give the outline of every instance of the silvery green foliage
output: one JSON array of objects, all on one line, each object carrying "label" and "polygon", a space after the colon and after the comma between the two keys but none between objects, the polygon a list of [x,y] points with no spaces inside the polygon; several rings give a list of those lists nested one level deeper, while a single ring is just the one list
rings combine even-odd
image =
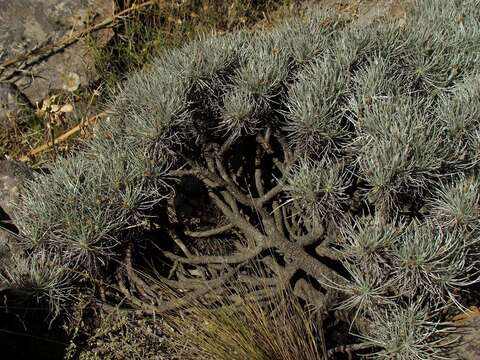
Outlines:
[{"label": "silvery green foliage", "polygon": [[[288,210],[299,229],[297,237],[313,228],[326,228],[333,253],[349,278],[348,284],[325,283],[342,294],[337,305],[368,321],[373,330],[361,335],[377,349],[376,358],[417,359],[441,358],[434,336],[440,329],[429,320],[437,306],[462,305],[461,290],[478,281],[480,112],[480,1],[416,0],[404,24],[394,21],[359,27],[331,17],[312,16],[305,20],[295,20],[269,31],[245,32],[200,39],[179,49],[167,50],[146,71],[134,74],[114,92],[110,105],[110,115],[76,156],[60,161],[30,183],[17,212],[16,223],[20,229],[25,256],[6,281],[15,286],[41,289],[59,304],[68,300],[79,271],[97,275],[117,258],[131,229],[142,229],[153,205],[164,207],[163,200],[173,194],[176,182],[168,172],[189,167],[192,163],[209,166],[202,154],[224,144],[248,144],[267,134],[276,139],[265,152],[283,150],[278,172],[268,177],[271,184],[284,186],[271,212]],[[42,272],[47,261],[63,271]],[[20,281],[22,274],[32,277],[33,281]]]},{"label": "silvery green foliage", "polygon": [[302,152],[309,153],[324,152],[328,154],[338,152],[341,145],[345,143],[348,136],[346,125],[341,123],[341,119],[343,114],[341,105],[347,88],[347,70],[342,64],[337,62],[334,54],[330,54],[299,71],[294,85],[290,87],[288,97],[286,123],[285,130],[288,135],[289,142],[292,147],[298,147]]},{"label": "silvery green foliage", "polygon": [[279,41],[278,37],[261,34],[255,34],[250,40],[249,44],[245,50],[244,58],[239,67],[235,70],[233,78],[234,86],[239,89],[253,95],[260,106],[267,106],[269,100],[276,96],[281,90],[281,86],[286,79],[288,74],[288,58]]},{"label": "silvery green foliage", "polygon": [[452,149],[450,161],[469,166],[475,165],[479,160],[478,134],[480,126],[480,105],[478,101],[480,94],[480,75],[476,72],[464,79],[464,81],[459,83],[448,92],[441,95],[438,108],[436,110],[436,115],[441,122],[445,132],[444,136],[444,141],[451,144]]},{"label": "silvery green foliage", "polygon": [[[400,223],[396,225],[382,223],[382,219],[376,218],[361,218],[352,225],[347,226],[342,231],[341,253],[345,256],[345,267],[356,281],[351,284],[363,289],[367,280],[365,273],[373,277],[371,281],[378,281],[384,293],[375,292],[378,296],[382,295],[385,299],[402,296],[414,299],[421,297],[432,299],[432,304],[458,303],[455,291],[478,281],[479,262],[476,258],[478,251],[478,234],[459,227],[444,228],[436,222],[427,221],[421,224],[415,220],[408,224]],[[362,291],[351,291],[346,304],[356,301]]]},{"label": "silvery green foliage", "polygon": [[156,69],[162,69],[177,79],[181,79],[186,82],[189,86],[199,86],[205,90],[221,85],[224,76],[236,65],[244,58],[243,53],[246,46],[241,39],[242,34],[235,37],[228,35],[223,37],[209,37],[197,40],[182,48],[167,51],[163,57],[159,58],[155,66]]},{"label": "silvery green foliage", "polygon": [[367,334],[362,336],[363,340],[380,350],[369,356],[369,358],[380,359],[414,360],[441,359],[450,359],[444,356],[443,346],[446,340],[437,337],[439,325],[432,321],[430,311],[421,304],[421,302],[417,302],[404,305],[389,305],[379,309],[373,315],[372,325]]},{"label": "silvery green foliage", "polygon": [[402,78],[401,67],[393,61],[383,57],[377,56],[368,59],[366,63],[362,65],[352,78],[354,91],[348,100],[347,108],[351,110],[357,117],[365,116],[365,112],[371,107],[372,103],[380,101],[386,101],[400,95],[409,93],[405,82]]},{"label": "silvery green foliage", "polygon": [[287,198],[286,204],[291,204],[305,221],[310,224],[317,224],[327,217],[337,218],[342,216],[342,208],[348,198],[346,194],[346,190],[349,184],[347,177],[344,171],[340,166],[327,163],[318,163],[308,160],[301,160],[291,171],[287,177],[285,190]]},{"label": "silvery green foliage", "polygon": [[236,88],[232,88],[232,90],[225,95],[223,99],[222,119],[220,123],[220,129],[231,133],[236,137],[237,137],[243,134],[251,134],[261,128],[262,114],[262,109],[256,102],[253,94],[247,91]]},{"label": "silvery green foliage", "polygon": [[434,198],[429,202],[430,210],[430,216],[440,224],[445,227],[450,228],[458,227],[467,229],[471,231],[478,231],[480,224],[479,210],[480,196],[480,185],[477,178],[465,178],[451,184],[447,184],[440,186]]},{"label": "silvery green foliage", "polygon": [[372,274],[376,277],[385,279],[388,275],[387,269],[392,247],[401,232],[401,227],[394,224],[384,222],[378,214],[375,216],[361,217],[356,219],[354,222],[345,224],[341,229],[342,249],[341,251],[349,262],[356,264],[364,264],[361,266],[368,266],[368,272]]},{"label": "silvery green foliage", "polygon": [[287,55],[290,60],[290,67],[299,68],[309,63],[313,60],[320,57],[325,53],[331,45],[335,36],[335,30],[341,27],[343,22],[342,19],[332,16],[325,15],[321,16],[315,13],[315,10],[312,10],[313,14],[309,17],[308,21],[296,21],[283,24],[272,30],[274,37],[282,39],[282,46]]},{"label": "silvery green foliage", "polygon": [[373,202],[386,209],[395,208],[399,202],[398,197],[402,195],[417,196],[422,196],[439,176],[449,175],[448,170],[443,166],[450,153],[451,149],[443,145],[438,139],[443,135],[441,127],[436,124],[437,120],[429,115],[432,105],[425,100],[420,101],[410,97],[397,96],[377,100],[364,110],[363,114],[358,114],[355,123],[358,135],[353,145],[358,155],[357,160],[361,177],[370,184],[368,195]]},{"label": "silvery green foliage", "polygon": [[65,305],[74,300],[75,292],[71,280],[79,278],[77,274],[72,274],[68,263],[69,259],[61,258],[61,255],[53,250],[49,251],[42,249],[27,256],[14,255],[12,263],[13,267],[7,269],[3,269],[0,273],[0,281],[19,291],[20,295],[24,296],[26,295],[35,297],[40,302],[48,302],[52,313],[58,315],[61,311],[65,310]]},{"label": "silvery green foliage", "polygon": [[475,249],[478,239],[462,229],[443,230],[434,224],[429,223],[419,224],[412,221],[398,238],[392,250],[392,275],[395,281],[399,293],[413,297],[421,292],[438,302],[455,301],[454,290],[460,288],[465,287],[478,280],[478,262]]},{"label": "silvery green foliage", "polygon": [[410,16],[407,20],[407,27],[415,27],[416,31],[410,32],[407,38],[408,52],[406,58],[407,67],[410,79],[420,84],[425,89],[444,89],[452,87],[455,81],[461,80],[464,76],[478,67],[479,34],[478,0],[465,1],[437,2],[433,0],[417,1]]},{"label": "silvery green foliage", "polygon": [[145,74],[141,73],[134,74],[117,93],[111,104],[112,114],[108,124],[100,126],[96,141],[92,146],[99,146],[106,138],[110,138],[124,146],[126,144],[150,153],[159,160],[169,159],[174,155],[169,149],[181,140],[177,128],[185,125],[189,118],[186,101],[186,94],[188,83],[182,78],[175,77],[163,67],[158,67]]},{"label": "silvery green foliage", "polygon": [[348,310],[354,312],[353,323],[357,319],[359,315],[368,316],[375,309],[388,305],[395,305],[394,299],[399,296],[391,293],[390,289],[395,285],[393,280],[387,277],[384,272],[379,276],[373,271],[365,271],[365,266],[362,266],[362,263],[344,261],[343,264],[346,270],[351,276],[351,282],[344,286],[337,287],[333,284],[329,284],[346,295],[345,299],[338,304],[337,308]]}]

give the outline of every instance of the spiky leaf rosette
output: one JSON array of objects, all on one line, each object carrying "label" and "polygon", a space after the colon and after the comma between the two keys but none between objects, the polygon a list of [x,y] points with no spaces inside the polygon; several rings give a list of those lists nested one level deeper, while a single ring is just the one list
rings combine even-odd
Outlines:
[{"label": "spiky leaf rosette", "polygon": [[376,278],[385,279],[388,277],[388,270],[389,258],[391,255],[391,249],[402,229],[402,226],[384,222],[379,215],[374,216],[362,217],[355,219],[352,223],[348,222],[344,223],[341,229],[341,251],[347,260],[360,266],[364,272],[375,275]]},{"label": "spiky leaf rosette", "polygon": [[452,230],[443,230],[434,224],[428,223],[420,224],[414,222],[409,225],[398,239],[393,252],[392,265],[395,281],[400,293],[410,296],[423,293],[431,297],[433,302],[456,302],[455,289],[460,289],[478,281],[478,263],[476,259],[476,246],[479,238],[460,228],[456,228]]},{"label": "spiky leaf rosette", "polygon": [[0,274],[0,280],[3,285],[13,290],[13,297],[18,299],[19,304],[27,303],[30,297],[34,297],[41,306],[48,304],[52,315],[55,316],[67,310],[65,306],[75,299],[76,292],[72,282],[80,277],[72,269],[69,258],[61,258],[59,253],[42,248],[26,256],[14,255],[12,260],[12,266],[6,269],[1,269]]},{"label": "spiky leaf rosette", "polygon": [[298,73],[295,83],[290,87],[287,105],[288,110],[285,129],[291,147],[296,148],[300,151],[308,154],[329,155],[337,153],[348,137],[346,126],[342,121],[342,103],[347,84],[347,69],[340,63],[335,60],[336,55],[332,54],[321,59]]},{"label": "spiky leaf rosette", "polygon": [[294,207],[296,212],[301,213],[300,217],[304,219],[309,226],[314,226],[327,217],[337,218],[341,217],[343,213],[342,208],[348,198],[346,192],[349,182],[343,168],[338,165],[334,165],[326,163],[318,163],[308,160],[301,160],[291,171],[287,178],[285,191],[287,198],[285,206],[289,205]]},{"label": "spiky leaf rosette", "polygon": [[397,305],[391,305],[381,309],[374,315],[372,326],[367,335],[361,337],[368,343],[380,350],[369,356],[369,358],[380,359],[393,359],[403,360],[426,359],[445,359],[445,341],[438,334],[450,330],[440,324],[436,324],[430,317],[429,309],[427,309],[419,302],[401,306]]},{"label": "spiky leaf rosette", "polygon": [[431,218],[437,221],[440,225],[448,228],[463,227],[471,231],[478,231],[480,225],[479,221],[480,201],[480,185],[477,178],[466,178],[451,184],[447,184],[442,186],[438,189],[435,197],[429,202],[430,214]]},{"label": "spiky leaf rosette", "polygon": [[461,82],[457,83],[452,90],[441,95],[436,114],[444,127],[445,133],[443,137],[443,141],[452,147],[450,162],[458,166],[472,167],[477,165],[479,160],[479,142],[478,137],[480,126],[480,105],[478,101],[480,94],[480,76],[476,72],[467,77]]}]

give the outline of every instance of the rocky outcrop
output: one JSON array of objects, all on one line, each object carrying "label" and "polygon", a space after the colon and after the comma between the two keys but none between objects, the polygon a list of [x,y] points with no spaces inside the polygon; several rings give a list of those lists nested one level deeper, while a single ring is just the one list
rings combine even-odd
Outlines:
[{"label": "rocky outcrop", "polygon": [[8,259],[11,252],[16,247],[14,234],[15,230],[15,225],[10,221],[13,216],[15,206],[18,202],[22,187],[26,179],[31,178],[33,174],[32,170],[24,164],[7,160],[0,160],[0,261]]},{"label": "rocky outcrop", "polygon": [[28,98],[21,92],[15,84],[7,82],[0,82],[0,129],[9,129],[19,122],[18,120],[23,119],[27,113],[33,109],[32,105]]},{"label": "rocky outcrop", "polygon": [[[53,54],[50,54],[36,63],[25,67],[25,61],[33,56],[40,55],[78,31],[113,15],[114,7],[114,0],[0,0],[0,80],[12,82],[26,97],[33,104],[44,99],[51,90],[58,89],[68,89],[72,79],[78,80],[79,85],[86,85],[96,76],[94,71],[92,58],[82,41],[76,42]],[[109,29],[94,35],[96,36],[108,36]],[[1,103],[5,106],[5,101],[0,98]]]},{"label": "rocky outcrop", "polygon": [[18,201],[21,188],[25,180],[33,176],[32,170],[25,164],[8,160],[0,160],[0,208],[11,218],[14,210],[14,206]]},{"label": "rocky outcrop", "polygon": [[456,326],[456,331],[450,337],[452,341],[455,341],[448,355],[455,359],[462,360],[476,360],[480,359],[480,309],[474,305],[464,313],[458,315],[453,319]]}]

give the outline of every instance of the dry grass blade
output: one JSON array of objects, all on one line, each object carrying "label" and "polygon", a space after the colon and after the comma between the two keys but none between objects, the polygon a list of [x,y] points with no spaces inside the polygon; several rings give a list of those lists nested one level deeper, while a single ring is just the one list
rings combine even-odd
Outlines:
[{"label": "dry grass blade", "polygon": [[265,284],[254,290],[245,285],[238,283],[215,296],[208,305],[199,301],[182,313],[177,312],[166,315],[166,322],[172,327],[171,341],[178,357],[183,359],[224,360],[289,360],[293,359],[304,360],[316,360],[323,359],[315,325],[315,313],[305,310],[301,305],[290,287],[284,287],[280,281],[278,286],[272,287]]},{"label": "dry grass blade", "polygon": [[82,122],[56,138],[50,143],[46,143],[33,149],[26,155],[22,156],[19,160],[23,162],[28,161],[32,157],[36,156],[43,152],[60,143],[65,141],[80,131],[81,129],[99,119],[107,115],[106,112],[101,112]]}]

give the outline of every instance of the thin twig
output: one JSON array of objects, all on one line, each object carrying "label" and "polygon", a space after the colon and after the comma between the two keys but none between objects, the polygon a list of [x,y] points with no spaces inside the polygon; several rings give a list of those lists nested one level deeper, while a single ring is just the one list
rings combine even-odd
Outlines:
[{"label": "thin twig", "polygon": [[184,231],[185,235],[195,238],[204,238],[219,235],[233,228],[233,224],[228,224],[223,226],[222,226],[212,229],[201,231]]},{"label": "thin twig", "polygon": [[338,346],[332,349],[328,349],[328,354],[329,358],[333,358],[334,354],[337,353],[346,353],[351,357],[353,352],[368,349],[373,347],[372,344],[368,343],[361,343],[359,344],[350,344]]},{"label": "thin twig", "polygon": [[97,114],[85,121],[77,125],[61,135],[51,141],[44,144],[31,150],[28,154],[21,157],[18,161],[27,162],[30,158],[35,156],[66,140],[77,133],[87,124],[93,123],[97,119],[98,119],[107,115],[106,112],[102,112]]}]

